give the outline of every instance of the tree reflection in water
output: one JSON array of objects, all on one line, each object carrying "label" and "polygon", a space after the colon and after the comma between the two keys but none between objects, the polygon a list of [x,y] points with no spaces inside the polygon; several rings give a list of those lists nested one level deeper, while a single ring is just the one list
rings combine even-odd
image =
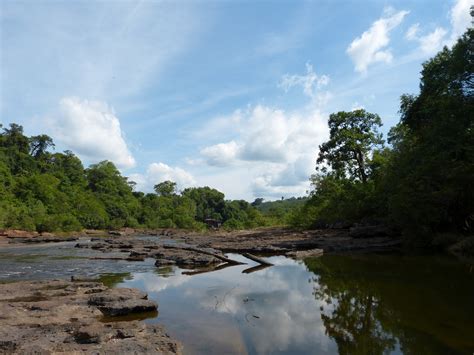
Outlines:
[{"label": "tree reflection in water", "polygon": [[439,354],[472,352],[474,348],[474,319],[474,308],[472,302],[474,298],[474,275],[469,272],[469,267],[447,259],[438,260],[432,257],[370,256],[326,256],[315,259],[307,259],[305,263],[309,270],[315,273],[315,297],[331,305],[321,311],[321,317],[328,336],[335,340],[340,354],[380,354],[398,352],[409,354]]}]

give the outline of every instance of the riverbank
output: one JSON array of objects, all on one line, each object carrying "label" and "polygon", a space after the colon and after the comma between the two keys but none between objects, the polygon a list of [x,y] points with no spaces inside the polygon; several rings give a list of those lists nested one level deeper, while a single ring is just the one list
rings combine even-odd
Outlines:
[{"label": "riverbank", "polygon": [[149,300],[146,294],[136,289],[126,288],[109,288],[97,280],[77,280],[25,281],[12,283],[0,284],[0,354],[19,353],[125,353],[181,354],[181,344],[169,337],[161,326],[145,324],[133,318],[147,313],[157,315],[157,303]]}]

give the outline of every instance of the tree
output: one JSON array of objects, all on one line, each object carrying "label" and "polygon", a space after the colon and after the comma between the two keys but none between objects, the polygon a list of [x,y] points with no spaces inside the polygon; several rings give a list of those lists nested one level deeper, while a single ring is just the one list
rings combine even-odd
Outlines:
[{"label": "tree", "polygon": [[2,145],[7,147],[11,147],[16,149],[22,153],[29,153],[29,142],[28,138],[24,134],[22,126],[14,123],[10,123],[10,128],[3,128],[4,131],[2,139]]},{"label": "tree", "polygon": [[327,170],[322,164],[329,166],[336,175],[341,178],[346,177],[366,183],[369,175],[368,161],[372,150],[383,145],[382,135],[377,130],[382,124],[379,116],[361,109],[350,112],[343,111],[330,115],[328,123],[330,130],[330,139],[321,145],[317,163],[323,166],[319,169],[324,172]]},{"label": "tree", "polygon": [[445,48],[433,58],[423,64],[421,75],[419,95],[402,95],[401,100],[401,119],[399,124],[391,130],[389,136],[394,152],[387,178],[390,212],[392,219],[398,222],[406,234],[416,238],[410,238],[425,243],[432,243],[437,232],[467,232],[474,230],[474,188],[472,183],[474,179],[474,30],[470,28],[451,49]]},{"label": "tree", "polygon": [[225,205],[224,199],[225,195],[221,192],[215,189],[205,186],[207,187],[189,188],[185,189],[182,193],[182,195],[191,199],[195,202],[196,206],[196,219],[199,221],[204,222],[206,219],[211,218],[219,220],[222,220],[222,213],[224,209]]},{"label": "tree", "polygon": [[155,185],[154,189],[157,195],[162,196],[171,196],[176,194],[177,189],[177,185],[175,182],[168,180],[162,182]]},{"label": "tree", "polygon": [[54,148],[55,145],[52,139],[52,138],[47,135],[43,134],[40,135],[29,137],[30,153],[30,154],[36,158],[37,158],[45,154],[48,148]]},{"label": "tree", "polygon": [[264,202],[264,198],[257,198],[254,200],[255,201],[250,204],[255,207],[256,207],[260,205]]}]

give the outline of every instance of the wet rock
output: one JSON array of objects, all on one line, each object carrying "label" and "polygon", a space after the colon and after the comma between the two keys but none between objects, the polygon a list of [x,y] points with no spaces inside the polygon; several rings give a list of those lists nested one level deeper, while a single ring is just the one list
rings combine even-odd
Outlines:
[{"label": "wet rock", "polygon": [[98,306],[98,308],[104,315],[113,317],[118,316],[123,316],[131,314],[141,313],[148,312],[152,312],[157,310],[157,305],[155,302],[147,300],[130,300],[126,301],[108,303],[103,306]]},{"label": "wet rock", "polygon": [[176,263],[176,261],[167,259],[159,258],[161,259],[157,259],[155,263],[155,266],[159,267],[164,266],[168,266],[177,264]]}]

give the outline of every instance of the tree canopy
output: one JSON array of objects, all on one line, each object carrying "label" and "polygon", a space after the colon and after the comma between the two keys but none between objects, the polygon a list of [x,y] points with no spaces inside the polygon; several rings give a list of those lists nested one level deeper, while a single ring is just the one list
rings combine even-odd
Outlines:
[{"label": "tree canopy", "polygon": [[316,169],[317,173],[312,176],[313,189],[309,199],[292,218],[292,225],[303,227],[329,225],[336,223],[384,223],[402,231],[409,241],[436,247],[451,243],[464,235],[472,235],[474,226],[474,29],[470,28],[451,49],[446,47],[434,57],[423,64],[419,95],[403,94],[400,100],[400,122],[389,131],[388,138],[389,147],[382,147],[382,136],[377,130],[381,125],[380,116],[361,110],[334,113],[329,117],[330,139],[321,145]]},{"label": "tree canopy", "polygon": [[223,222],[225,227],[230,229],[254,227],[266,223],[259,211],[245,201],[226,201],[223,193],[208,187],[188,188],[181,194],[177,193],[176,183],[172,181],[158,182],[155,186],[155,193],[146,193],[134,191],[135,183],[122,175],[111,161],[103,161],[84,169],[80,159],[70,151],[59,153],[52,152],[55,146],[52,138],[44,134],[30,137],[24,135],[23,127],[14,123],[0,133],[0,228],[16,228],[41,231],[72,231],[84,228],[95,229],[131,227],[158,228],[178,228],[201,229],[206,228],[204,221],[208,218],[215,218]]}]

